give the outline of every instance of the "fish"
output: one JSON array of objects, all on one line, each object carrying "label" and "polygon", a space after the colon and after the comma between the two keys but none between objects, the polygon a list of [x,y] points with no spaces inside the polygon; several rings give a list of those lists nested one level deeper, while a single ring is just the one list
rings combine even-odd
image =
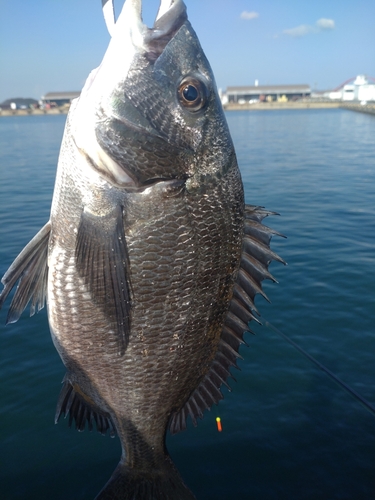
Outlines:
[{"label": "fish", "polygon": [[56,422],[63,416],[80,431],[96,428],[101,433],[119,437],[123,451],[118,466],[96,499],[194,499],[168,453],[165,442],[168,431],[174,434],[186,429],[189,418],[195,427],[205,411],[222,399],[221,385],[228,386],[250,321],[260,321],[254,300],[257,293],[267,298],[261,286],[264,279],[276,281],[267,268],[273,260],[284,262],[270,247],[271,236],[280,234],[264,225],[262,220],[273,213],[261,207],[245,204],[242,180],[233,144],[209,63],[188,18],[183,0],[162,0],[152,29],[142,22],[142,0],[126,0],[117,21],[107,4],[105,17],[112,38],[100,66],[91,72],[79,97],[72,102],[66,122],[57,168],[50,219],[21,252],[2,278],[0,309],[13,288],[18,284],[8,311],[7,323],[16,322],[29,303],[31,316],[47,305],[51,337],[66,369],[56,409]]}]

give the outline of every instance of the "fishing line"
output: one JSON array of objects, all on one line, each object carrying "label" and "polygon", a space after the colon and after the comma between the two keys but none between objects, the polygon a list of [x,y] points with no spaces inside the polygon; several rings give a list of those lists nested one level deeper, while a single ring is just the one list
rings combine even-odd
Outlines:
[{"label": "fishing line", "polygon": [[320,369],[324,372],[337,384],[355,399],[360,402],[363,406],[375,416],[375,407],[348,385],[344,382],[321,363],[308,353],[291,339],[276,327],[266,320],[261,323],[272,330],[280,336],[314,364]]}]

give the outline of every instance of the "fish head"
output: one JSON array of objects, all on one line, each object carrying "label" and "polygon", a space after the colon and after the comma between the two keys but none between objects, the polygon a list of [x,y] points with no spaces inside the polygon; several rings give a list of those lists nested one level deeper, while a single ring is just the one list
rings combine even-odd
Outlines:
[{"label": "fish head", "polygon": [[149,29],[142,21],[141,0],[126,0],[122,11],[112,31],[112,38],[101,65],[90,76],[73,111],[75,115],[73,134],[76,145],[90,160],[91,165],[105,178],[118,187],[128,190],[141,190],[161,181],[174,180],[183,180],[191,192],[200,191],[208,184],[222,177],[233,162],[234,150],[211,68],[197,37],[187,17],[186,8],[182,0],[162,0],[154,25]]}]

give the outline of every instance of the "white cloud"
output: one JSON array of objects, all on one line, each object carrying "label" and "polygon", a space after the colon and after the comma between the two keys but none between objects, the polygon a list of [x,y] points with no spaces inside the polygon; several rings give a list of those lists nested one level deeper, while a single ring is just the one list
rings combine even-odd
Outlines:
[{"label": "white cloud", "polygon": [[335,27],[335,22],[331,19],[322,18],[315,22],[315,26],[305,25],[301,25],[294,28],[284,30],[282,34],[296,38],[302,37],[312,33],[318,33],[324,30],[333,30]]},{"label": "white cloud", "polygon": [[259,13],[253,11],[249,12],[247,11],[243,11],[240,16],[242,18],[240,19],[249,20],[255,19],[259,17]]},{"label": "white cloud", "polygon": [[306,25],[301,25],[299,26],[294,28],[288,29],[283,31],[283,33],[289,36],[297,38],[297,37],[301,37],[305,36],[315,30],[314,29],[314,28],[310,26]]},{"label": "white cloud", "polygon": [[317,27],[323,30],[331,30],[335,28],[335,24],[334,20],[325,18],[320,18],[316,23]]}]

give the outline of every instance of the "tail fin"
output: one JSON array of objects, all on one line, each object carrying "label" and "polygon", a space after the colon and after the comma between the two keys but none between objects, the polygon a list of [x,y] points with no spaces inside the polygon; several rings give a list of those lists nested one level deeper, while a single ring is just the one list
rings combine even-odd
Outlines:
[{"label": "tail fin", "polygon": [[146,471],[130,468],[120,463],[116,469],[108,482],[95,500],[195,500],[195,496],[191,492],[184,483],[177,470],[168,456],[166,456],[164,465],[158,470]]}]

